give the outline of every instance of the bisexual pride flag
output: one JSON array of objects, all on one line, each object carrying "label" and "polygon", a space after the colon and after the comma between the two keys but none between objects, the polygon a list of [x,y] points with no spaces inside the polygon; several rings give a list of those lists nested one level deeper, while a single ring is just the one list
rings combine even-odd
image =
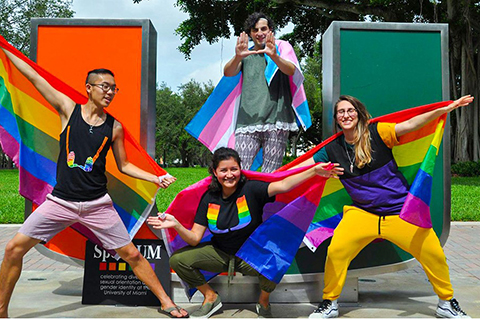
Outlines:
[{"label": "bisexual pride flag", "polygon": [[[241,258],[267,278],[278,283],[290,266],[302,241],[313,251],[324,241],[333,235],[334,230],[342,218],[343,206],[352,204],[352,200],[345,190],[339,179],[314,177],[289,192],[276,196],[276,202],[267,204],[264,208],[264,221],[244,244],[236,255]],[[392,150],[399,169],[411,186],[407,199],[400,216],[404,220],[422,227],[431,227],[429,204],[431,193],[433,168],[442,138],[446,114],[426,124],[419,130],[403,135],[399,140],[399,144]],[[211,178],[206,178],[180,192],[167,210],[173,215],[187,228],[191,228],[198,205],[202,196],[207,190]],[[326,140],[299,158],[271,174],[243,171],[248,178],[266,181],[277,181],[308,167],[287,170],[310,158],[320,149],[344,134],[340,132]],[[399,123],[426,112],[448,105],[452,101],[447,101],[405,110],[372,119],[371,122],[382,122]],[[186,245],[174,229],[162,230],[169,254]],[[207,231],[203,241],[207,241],[212,235]],[[193,294],[194,289],[188,288],[187,294]],[[207,279],[212,278],[214,274],[208,274]]]},{"label": "bisexual pride flag", "polygon": [[[35,88],[13,65],[0,49],[0,143],[4,151],[14,162],[19,170],[19,190],[20,194],[37,206],[44,202],[47,194],[51,192],[56,183],[56,163],[59,151],[59,137],[61,129],[61,123],[57,112],[48,103]],[[108,152],[107,161],[107,167],[108,189],[115,206],[132,239],[150,212],[154,204],[157,188],[155,184],[141,180],[135,179],[120,173],[117,168],[112,152]],[[77,103],[82,104],[87,103],[87,98],[56,78],[27,58],[0,36],[0,46],[6,49],[24,61],[32,67],[56,89],[69,97]],[[160,176],[166,174],[142,148],[124,126],[125,136],[125,148],[129,161],[144,170]],[[95,243],[100,245],[98,239],[86,228],[79,224],[74,224],[72,228]]]}]

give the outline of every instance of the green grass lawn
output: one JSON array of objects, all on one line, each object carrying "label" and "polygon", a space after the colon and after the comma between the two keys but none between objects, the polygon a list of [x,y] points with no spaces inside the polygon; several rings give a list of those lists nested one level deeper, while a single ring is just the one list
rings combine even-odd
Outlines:
[{"label": "green grass lawn", "polygon": [[[480,181],[480,177],[452,177],[452,221],[480,221]],[[0,223],[23,223],[24,205],[24,200],[18,193],[18,170],[0,170]],[[207,176],[208,173],[206,168],[169,168],[168,172],[179,179],[167,189],[159,192],[157,198],[157,204],[159,211],[164,211],[179,191]]]},{"label": "green grass lawn", "polygon": [[451,197],[452,217],[452,221],[480,221],[480,177],[452,177],[452,188]]}]

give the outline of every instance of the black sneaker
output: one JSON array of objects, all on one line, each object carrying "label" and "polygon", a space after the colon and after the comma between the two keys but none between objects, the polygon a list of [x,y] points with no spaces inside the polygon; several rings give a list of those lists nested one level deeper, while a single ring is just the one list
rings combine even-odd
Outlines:
[{"label": "black sneaker", "polygon": [[440,298],[436,311],[436,316],[442,318],[463,318],[470,319],[471,317],[466,314],[460,307],[458,302],[456,299],[452,298],[451,300],[441,300]]},{"label": "black sneaker", "polygon": [[337,300],[332,301],[330,300],[323,300],[315,311],[309,315],[309,318],[337,318],[339,314]]}]

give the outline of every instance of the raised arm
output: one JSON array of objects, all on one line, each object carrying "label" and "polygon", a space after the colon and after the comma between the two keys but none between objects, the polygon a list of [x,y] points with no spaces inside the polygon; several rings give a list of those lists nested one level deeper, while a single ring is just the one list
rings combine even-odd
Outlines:
[{"label": "raised arm", "polygon": [[319,164],[299,173],[288,177],[282,180],[270,183],[268,189],[268,194],[270,197],[281,193],[287,192],[294,188],[303,182],[317,175],[327,178],[333,177],[338,179],[338,175],[343,175],[343,169],[339,167],[339,163],[319,163]]},{"label": "raised arm", "polygon": [[296,69],[294,64],[291,62],[286,60],[279,56],[276,49],[275,40],[273,32],[270,32],[267,36],[266,41],[265,48],[261,50],[257,51],[257,53],[265,53],[273,60],[280,70],[280,71],[289,76],[292,76],[295,72]]},{"label": "raised arm", "polygon": [[4,48],[1,48],[9,59],[15,66],[35,87],[46,100],[50,104],[56,109],[60,116],[62,123],[62,128],[66,125],[75,105],[74,101],[64,94],[55,89],[28,64]]},{"label": "raised arm", "polygon": [[152,216],[147,219],[147,223],[155,229],[161,229],[174,228],[185,242],[192,246],[195,246],[199,244],[205,232],[206,227],[196,223],[195,222],[191,230],[189,230],[182,225],[173,215],[164,213],[160,213],[156,218]]},{"label": "raised arm", "polygon": [[158,185],[162,188],[166,188],[177,179],[169,175],[161,177],[156,176],[139,168],[133,164],[129,162],[126,153],[124,143],[124,133],[122,125],[117,121],[115,119],[113,131],[112,145],[112,149],[117,166],[120,172],[129,176],[147,181],[154,183]]},{"label": "raised arm", "polygon": [[421,114],[410,119],[406,121],[396,124],[395,130],[397,137],[399,137],[405,134],[416,130],[420,128],[432,120],[459,107],[467,106],[469,104],[474,100],[474,97],[470,95],[466,95],[456,100],[447,106],[440,108]]},{"label": "raised arm", "polygon": [[237,39],[235,50],[235,56],[225,65],[224,70],[224,76],[231,77],[236,75],[240,72],[243,58],[249,55],[257,53],[256,51],[250,51],[248,48],[248,35],[243,31]]}]

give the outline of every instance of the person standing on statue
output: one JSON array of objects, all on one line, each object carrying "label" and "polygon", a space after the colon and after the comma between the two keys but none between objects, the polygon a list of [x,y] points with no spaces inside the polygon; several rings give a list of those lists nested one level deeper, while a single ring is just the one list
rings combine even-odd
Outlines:
[{"label": "person standing on statue", "polygon": [[[260,148],[263,147],[263,159],[262,172],[272,172],[281,166],[288,138],[290,132],[298,130],[294,111],[292,107],[292,95],[290,91],[289,76],[293,76],[296,70],[295,65],[278,54],[273,32],[274,28],[272,20],[262,13],[254,13],[246,19],[243,32],[238,36],[234,57],[224,66],[224,75],[228,77],[235,76],[242,70],[242,91],[235,132],[235,147],[242,160],[242,169],[249,170]],[[264,76],[267,65],[267,59],[271,60],[279,69],[269,84]],[[249,49],[248,44],[249,36],[255,45]],[[287,42],[281,44],[290,46]]]},{"label": "person standing on statue", "polygon": [[[273,21],[262,13],[253,13],[246,19],[243,32],[238,36],[234,57],[224,66],[224,76],[203,106],[185,129],[213,152],[220,147],[234,147],[240,154],[243,170],[250,170],[259,151],[262,147],[263,157],[262,172],[272,172],[281,166],[289,133],[298,131],[300,125],[305,130],[312,124],[303,84],[304,79],[294,49],[287,41],[275,40]],[[250,49],[248,46],[249,36],[254,44]]]},{"label": "person standing on statue", "polygon": [[104,109],[108,107],[118,92],[113,73],[106,69],[95,69],[88,73],[85,86],[89,101],[84,105],[79,105],[65,95],[54,88],[28,64],[8,51],[2,48],[6,55],[19,71],[28,79],[59,114],[62,130],[60,134],[60,151],[57,163],[56,184],[51,194],[47,195],[47,200],[31,214],[13,238],[6,245],[4,258],[0,270],[0,317],[8,317],[8,306],[15,286],[21,274],[23,257],[31,248],[42,241],[47,242],[56,234],[74,223],[78,222],[89,228],[101,242],[103,247],[108,250],[115,250],[120,257],[128,263],[137,277],[146,284],[161,302],[162,310],[177,318],[188,317],[188,313],[183,309],[176,306],[166,293],[150,265],[133,244],[125,227],[114,207],[106,187],[107,180],[105,169],[107,152],[111,147],[119,171],[132,177],[155,183],[162,188],[166,188],[177,179],[170,176],[158,177],[139,168],[128,161],[124,145],[124,133],[122,125],[111,116],[105,113]]}]

